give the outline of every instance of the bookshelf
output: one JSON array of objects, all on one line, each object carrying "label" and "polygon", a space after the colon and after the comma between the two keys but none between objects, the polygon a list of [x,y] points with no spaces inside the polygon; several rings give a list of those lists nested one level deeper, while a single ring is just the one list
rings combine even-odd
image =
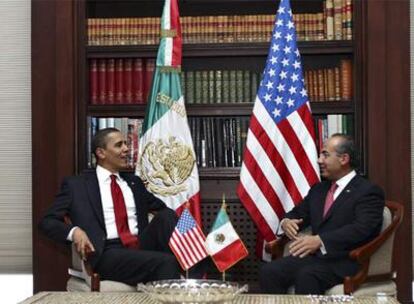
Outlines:
[{"label": "bookshelf", "polygon": [[[98,60],[136,58],[150,59],[156,57],[157,45],[87,45],[87,18],[132,18],[159,17],[162,10],[163,1],[145,0],[134,1],[97,0],[93,1],[33,1],[33,66],[34,180],[34,204],[33,221],[35,225],[52,200],[63,176],[78,173],[87,167],[87,117],[126,117],[143,118],[146,105],[134,104],[91,105],[89,101],[88,61],[92,59]],[[363,163],[362,171],[386,190],[388,197],[405,202],[408,214],[411,209],[410,169],[397,170],[391,165],[396,157],[409,163],[407,148],[396,141],[409,140],[409,133],[405,132],[409,125],[409,112],[408,41],[408,5],[403,2],[395,4],[387,0],[376,2],[353,0],[353,40],[301,41],[298,44],[305,70],[336,67],[341,59],[350,59],[353,64],[353,94],[350,100],[322,102],[313,102],[311,106],[315,116],[334,114],[347,114],[353,117],[354,135],[361,150]],[[222,69],[234,69],[240,65],[246,69],[261,73],[268,50],[268,42],[195,43],[183,45],[183,70]],[[207,168],[200,168],[201,194],[209,216],[213,217],[222,192],[226,192],[232,210],[229,216],[240,221],[251,238],[255,236],[254,227],[249,226],[240,208],[235,191],[238,180],[238,168]],[[38,234],[34,225],[34,260],[35,290],[60,290],[64,287],[67,257],[64,250],[51,243]],[[262,15],[275,14],[278,3],[271,1],[225,0],[187,0],[179,2],[181,16]],[[249,117],[253,102],[228,104],[192,104],[187,106],[188,117],[213,117],[236,116]],[[293,12],[298,14],[315,13],[322,11],[322,0],[291,0]],[[402,262],[398,262],[399,277],[398,282],[402,297],[408,298],[410,294],[411,269]],[[397,261],[407,261],[411,261],[411,244],[400,244]],[[60,261],[55,275],[60,274],[58,279],[44,271],[49,266],[49,261]],[[401,234],[410,239],[411,221],[405,220]],[[35,143],[46,136],[52,140],[44,145]],[[396,15],[401,16],[398,23],[392,18]],[[57,115],[52,115],[43,109],[50,109]],[[57,32],[51,32],[50,28],[57,28]],[[395,147],[391,153],[389,145]],[[254,267],[247,270],[254,272]],[[387,104],[392,100],[393,106]]]},{"label": "bookshelf", "polygon": [[[258,261],[254,256],[255,235],[251,233],[252,227],[246,225],[250,220],[235,194],[249,118],[252,112],[255,97],[269,49],[269,41],[278,4],[273,1],[189,1],[179,1],[183,35],[182,87],[200,173],[204,228],[209,229],[215,213],[206,211],[217,210],[222,192],[226,193],[233,216],[232,220],[252,254],[248,259],[235,266],[229,273],[234,279],[252,281],[257,274]],[[158,44],[159,22],[163,1],[96,1],[81,2],[78,6],[79,22],[78,49],[79,70],[78,131],[78,170],[89,168],[91,161],[89,143],[92,132],[88,117],[103,117],[110,121],[122,117],[143,118],[146,106],[140,101],[131,101],[131,79],[132,61],[139,61],[141,75],[135,75],[143,96],[148,89],[147,71],[157,54]],[[357,28],[346,37],[345,32],[340,26],[340,39],[334,40],[334,29],[331,27],[332,40],[327,40],[324,31],[326,19],[321,17],[326,2],[322,0],[303,1],[293,0],[291,4],[295,18],[300,25],[298,46],[301,53],[305,76],[315,120],[325,121],[325,127],[331,123],[327,116],[335,117],[342,122],[342,116],[349,116],[354,127],[350,134],[355,135],[358,145],[363,149],[363,139],[360,121],[361,111],[362,90],[358,87],[344,99],[341,93],[340,65],[345,61],[352,65],[359,53],[359,41],[350,39],[350,34],[358,35]],[[360,72],[356,68],[346,81],[352,86],[360,83]],[[122,97],[117,101],[117,78],[124,82]],[[328,99],[328,70],[331,92]],[[345,18],[345,2],[349,6],[352,1],[343,1]],[[354,11],[361,10],[360,5],[355,4]],[[335,1],[342,6],[342,1],[332,0],[331,5]],[[334,20],[333,7],[330,12]],[[340,21],[342,14],[339,8]]]},{"label": "bookshelf", "polygon": [[[194,121],[215,120],[224,117],[249,117],[253,107],[253,103],[268,52],[270,36],[277,4],[272,1],[259,1],[254,3],[246,1],[181,1],[179,5],[183,32],[183,73],[182,82],[187,111],[191,124],[194,116]],[[79,63],[81,95],[79,105],[79,147],[78,152],[79,168],[86,168],[90,164],[89,155],[85,155],[90,135],[90,124],[85,123],[85,117],[143,117],[145,108],[142,104],[127,105],[121,100],[118,105],[115,101],[91,102],[91,61],[99,71],[94,79],[93,92],[98,87],[97,82],[102,78],[108,80],[110,73],[100,76],[100,64],[108,70],[110,61],[113,69],[117,62],[124,62],[124,70],[131,57],[143,62],[143,74],[146,73],[146,63],[155,58],[158,46],[157,40],[159,29],[158,23],[163,1],[120,1],[86,1],[78,5],[80,29],[87,29],[80,31],[78,37],[79,45],[83,46],[79,51]],[[333,70],[345,59],[352,65],[358,46],[352,39],[351,19],[352,1],[336,1],[335,5],[343,5],[335,15],[332,6],[335,2],[328,0],[330,6],[323,0],[307,1],[293,0],[292,7],[297,24],[298,38],[304,69],[312,70],[306,76],[308,87],[316,89],[307,92],[320,91],[311,98],[316,100],[312,104],[313,112],[327,122],[326,116],[338,115],[349,116],[356,127],[360,117],[358,89],[345,99],[338,96],[327,102],[328,98],[320,95],[325,82],[327,87],[328,78],[324,70],[331,70],[331,85],[334,90]],[[324,31],[328,18],[322,16],[324,8],[330,12],[332,25],[339,15],[339,21],[347,23],[347,29],[335,29],[340,39],[335,40],[333,24],[329,31]],[[225,173],[228,166],[224,165],[218,172],[217,179],[235,178],[234,170],[230,170],[227,177]],[[210,170],[200,170],[200,179],[211,179],[215,172]],[[362,149],[361,132],[357,127],[352,132]],[[356,71],[346,80],[352,85],[359,82]],[[193,135],[197,154],[201,154],[198,148],[197,136]],[[198,130],[198,121],[196,130],[205,134],[207,130]],[[339,75],[336,84],[339,93]],[[349,19],[344,22],[347,10]],[[235,128],[240,129],[238,119]],[[94,96],[100,96],[100,92],[95,92]],[[327,40],[330,31],[331,40]],[[217,156],[212,156],[214,163]],[[223,93],[230,91],[229,96]],[[240,93],[243,89],[248,92]],[[318,72],[320,79],[316,79]],[[210,138],[206,139],[210,145]],[[202,167],[201,161],[197,164]]]}]

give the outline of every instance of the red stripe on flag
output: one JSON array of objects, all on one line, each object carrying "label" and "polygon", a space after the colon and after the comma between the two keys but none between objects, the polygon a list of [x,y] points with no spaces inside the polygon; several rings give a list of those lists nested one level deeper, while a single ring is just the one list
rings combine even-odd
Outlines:
[{"label": "red stripe on flag", "polygon": [[298,114],[302,119],[309,133],[312,137],[313,141],[316,142],[315,130],[314,129],[314,124],[311,111],[307,104],[304,104],[302,107],[298,108],[297,112]]},{"label": "red stripe on flag", "polygon": [[276,238],[274,233],[269,225],[262,215],[256,204],[249,195],[245,189],[242,183],[240,183],[237,189],[237,193],[244,206],[250,215],[252,219],[256,224],[257,228],[267,241],[271,241]]},{"label": "red stripe on flag", "polygon": [[194,246],[193,240],[190,235],[191,233],[189,230],[184,236],[186,242],[187,248],[189,255],[194,262],[195,264],[198,260],[202,259],[202,255],[200,254],[199,253],[196,247],[197,246]]},{"label": "red stripe on flag", "polygon": [[[273,144],[271,140],[266,132],[258,121],[255,115],[252,115],[250,126],[251,131],[253,132],[265,151],[282,180],[285,186],[293,201],[296,202],[302,199],[302,195],[301,195],[291,174],[279,152]],[[285,212],[284,208],[281,213],[277,213],[279,218],[283,216]],[[291,139],[285,137],[286,142]],[[280,201],[277,203],[281,204]]]},{"label": "red stripe on flag", "polygon": [[190,262],[187,257],[186,252],[182,250],[184,249],[178,236],[177,233],[179,234],[179,232],[174,231],[170,240],[169,245],[171,249],[174,253],[182,268],[187,270],[190,266]]},{"label": "red stripe on flag", "polygon": [[261,190],[262,193],[266,198],[269,203],[279,218],[283,216],[285,212],[279,198],[266,177],[263,172],[260,166],[254,157],[251,153],[249,149],[245,149],[244,161],[246,168],[250,173],[251,176],[253,176],[256,183]]},{"label": "red stripe on flag", "polygon": [[188,199],[188,201],[184,202],[175,210],[178,216],[180,216],[183,211],[186,207],[186,203],[189,202],[189,206],[188,208],[191,214],[199,226],[202,227],[201,219],[201,215],[200,202],[201,201],[200,192],[197,192],[197,193]]},{"label": "red stripe on flag", "polygon": [[248,255],[248,252],[244,245],[240,239],[239,239],[229,245],[212,256],[212,258],[220,272],[222,272],[228,269],[234,265],[239,261]]},{"label": "red stripe on flag", "polygon": [[192,230],[189,234],[189,236],[192,240],[193,245],[194,243],[194,251],[196,251],[198,255],[198,256],[203,257],[208,254],[203,244],[205,244],[205,239],[203,239],[199,237],[200,233],[198,230],[195,234]]},{"label": "red stripe on flag", "polygon": [[[277,127],[278,127],[280,131],[283,135],[302,171],[307,180],[309,185],[312,185],[319,180],[319,179],[308,157],[302,144],[297,137],[295,132],[292,127],[289,121],[285,119],[278,123]],[[296,197],[292,200],[297,204],[302,198],[299,193],[299,197]],[[292,183],[296,187],[294,180],[289,180],[289,183]]]},{"label": "red stripe on flag", "polygon": [[171,29],[176,31],[176,35],[173,39],[172,61],[172,66],[181,66],[182,52],[182,43],[181,28],[179,18],[179,12],[178,7],[177,0],[171,0],[170,22],[171,28]]}]

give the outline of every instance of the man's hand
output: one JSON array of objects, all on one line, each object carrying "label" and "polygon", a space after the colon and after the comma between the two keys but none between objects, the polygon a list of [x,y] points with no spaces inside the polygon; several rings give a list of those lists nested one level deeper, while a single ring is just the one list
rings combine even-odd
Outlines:
[{"label": "man's hand", "polygon": [[283,220],[282,224],[282,228],[285,233],[288,237],[288,238],[292,240],[296,239],[299,229],[299,225],[303,222],[303,219],[287,219],[287,218]]},{"label": "man's hand", "polygon": [[306,256],[315,252],[321,247],[322,243],[321,238],[317,235],[311,235],[313,236],[308,236],[298,237],[290,244],[289,248],[289,252],[294,256],[298,256],[301,258],[306,257]]},{"label": "man's hand", "polygon": [[77,252],[80,254],[83,260],[86,260],[86,254],[90,252],[94,252],[95,250],[87,235],[81,228],[78,227],[74,230],[73,235],[73,241],[76,247]]}]

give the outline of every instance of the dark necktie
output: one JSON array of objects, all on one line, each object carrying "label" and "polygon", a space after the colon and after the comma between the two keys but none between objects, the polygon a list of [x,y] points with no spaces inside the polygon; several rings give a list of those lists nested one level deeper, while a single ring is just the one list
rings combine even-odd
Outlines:
[{"label": "dark necktie", "polygon": [[123,195],[120,187],[116,181],[116,176],[111,174],[111,192],[113,201],[115,217],[116,224],[118,233],[122,243],[125,247],[132,248],[138,248],[138,238],[131,233],[129,228],[126,207]]},{"label": "dark necktie", "polygon": [[334,194],[338,186],[336,183],[332,183],[332,184],[327,194],[325,202],[324,209],[323,217],[325,217],[332,205],[334,201]]}]

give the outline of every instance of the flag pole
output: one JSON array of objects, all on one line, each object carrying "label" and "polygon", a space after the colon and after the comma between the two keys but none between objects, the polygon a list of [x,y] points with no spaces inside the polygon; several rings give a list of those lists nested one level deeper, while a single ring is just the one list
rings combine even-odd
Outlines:
[{"label": "flag pole", "polygon": [[[225,195],[224,191],[223,193],[222,196],[222,204],[221,208],[225,210],[226,210]],[[222,281],[226,281],[226,272],[225,269],[222,273]]]}]

